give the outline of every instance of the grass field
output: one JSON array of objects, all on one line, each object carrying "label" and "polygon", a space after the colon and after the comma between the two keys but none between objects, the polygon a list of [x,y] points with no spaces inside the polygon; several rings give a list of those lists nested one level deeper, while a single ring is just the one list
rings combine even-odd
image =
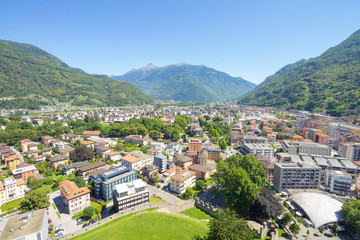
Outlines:
[{"label": "grass field", "polygon": [[163,199],[153,196],[152,194],[149,200],[150,203],[155,202],[160,202],[164,201]]},{"label": "grass field", "polygon": [[203,219],[213,219],[213,217],[200,209],[196,207],[193,207],[191,208],[181,212],[180,213],[196,219],[202,220]]},{"label": "grass field", "polygon": [[174,215],[152,211],[153,212],[144,212],[135,214],[131,214],[114,220],[102,226],[70,239],[77,240],[97,239],[116,240],[124,239],[129,240],[152,240],[165,239],[170,240],[172,239],[191,240],[195,233],[203,237],[208,231],[208,227],[206,222],[200,222],[190,218],[186,218]]},{"label": "grass field", "polygon": [[21,202],[23,198],[19,198],[21,199],[18,199],[8,202],[2,204],[1,207],[1,211],[4,212],[5,212],[12,209],[18,208],[20,203]]}]

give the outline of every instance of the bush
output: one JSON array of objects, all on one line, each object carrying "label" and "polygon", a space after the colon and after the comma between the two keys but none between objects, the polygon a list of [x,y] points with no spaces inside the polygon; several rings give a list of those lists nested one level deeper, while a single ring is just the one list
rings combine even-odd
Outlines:
[{"label": "bush", "polygon": [[289,223],[293,220],[293,217],[290,215],[292,214],[290,214],[286,212],[286,213],[283,214],[283,217],[281,221],[283,225],[287,225]]},{"label": "bush", "polygon": [[294,222],[291,226],[290,224],[290,228],[289,228],[292,233],[297,234],[299,233],[300,229],[299,225],[295,223]]},{"label": "bush", "polygon": [[95,212],[95,209],[91,206],[88,207],[83,210],[85,219],[90,219]]},{"label": "bush", "polygon": [[182,194],[181,195],[182,198],[186,199],[190,199],[194,196],[194,192],[192,188],[187,188],[185,192]]},{"label": "bush", "polygon": [[202,180],[198,180],[197,179],[196,184],[194,189],[199,191],[205,189],[207,187],[206,183]]}]

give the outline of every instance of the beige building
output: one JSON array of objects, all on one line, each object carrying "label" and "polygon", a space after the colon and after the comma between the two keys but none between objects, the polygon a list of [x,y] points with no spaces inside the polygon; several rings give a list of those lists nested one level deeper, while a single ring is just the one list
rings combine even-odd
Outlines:
[{"label": "beige building", "polygon": [[132,168],[135,172],[135,170],[139,170],[151,165],[154,163],[154,159],[153,156],[137,151],[133,151],[135,152],[132,152],[128,155],[121,157],[122,164]]},{"label": "beige building", "polygon": [[1,203],[13,200],[24,196],[27,189],[25,182],[23,179],[16,179],[13,177],[9,177],[0,182],[0,201]]},{"label": "beige building", "polygon": [[90,191],[88,188],[84,187],[79,188],[75,183],[67,180],[60,185],[61,195],[61,199],[63,203],[65,208],[67,209],[69,214],[73,215],[80,211],[84,210],[85,208],[90,206]]},{"label": "beige building", "polygon": [[196,173],[193,171],[188,170],[184,170],[170,177],[171,181],[170,182],[170,189],[175,192],[180,194],[185,192],[187,188],[192,187],[195,185],[196,179]]}]

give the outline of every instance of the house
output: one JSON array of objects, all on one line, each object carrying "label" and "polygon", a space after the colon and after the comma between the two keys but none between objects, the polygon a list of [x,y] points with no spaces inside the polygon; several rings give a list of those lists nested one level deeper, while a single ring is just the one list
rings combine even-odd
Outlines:
[{"label": "house", "polygon": [[91,148],[93,151],[95,148],[95,146],[93,141],[84,141],[80,143],[84,145],[87,147]]},{"label": "house", "polygon": [[85,162],[77,162],[63,166],[63,167],[62,171],[64,175],[69,175],[74,172],[78,170],[80,167],[84,166],[89,165],[89,162],[87,161],[83,161]]},{"label": "house", "polygon": [[138,205],[149,202],[149,191],[148,191],[146,183],[140,179],[138,179],[131,182],[127,182],[119,184],[114,187],[113,194],[113,205],[116,212],[122,211],[128,209],[130,209]]},{"label": "house", "polygon": [[149,178],[151,178],[155,176],[159,173],[159,167],[154,165],[147,165],[149,166],[145,166],[142,170],[143,177],[144,176],[145,176]]},{"label": "house", "polygon": [[26,153],[29,152],[36,152],[37,154],[38,150],[38,147],[39,143],[33,142],[27,139],[23,140],[22,139],[21,144],[22,152]]},{"label": "house", "polygon": [[207,165],[209,153],[208,150],[204,149],[203,149],[199,151],[198,152],[197,163],[203,165]]},{"label": "house", "polygon": [[193,159],[189,157],[182,154],[176,154],[175,157],[176,161],[175,159],[176,164],[180,166],[181,168],[186,169],[191,165],[192,165]]},{"label": "house", "polygon": [[35,239],[40,240],[44,240],[49,238],[48,231],[49,233],[48,217],[46,209],[40,209],[30,213],[26,213],[9,217],[5,226],[0,234],[0,240],[13,240],[15,239],[20,240],[33,240]]},{"label": "house", "polygon": [[9,170],[11,170],[16,169],[16,165],[20,164],[21,160],[20,162],[20,156],[18,155],[12,155],[8,157],[5,157],[4,162],[5,160],[5,164],[8,166]]},{"label": "house", "polygon": [[239,146],[241,143],[242,135],[236,134],[230,134],[229,137],[230,142],[231,146]]},{"label": "house", "polygon": [[220,147],[215,146],[211,146],[207,148],[208,156],[208,160],[215,161],[217,161],[220,157],[221,151]]},{"label": "house", "polygon": [[50,167],[54,170],[56,170],[58,166],[63,165],[67,165],[69,160],[69,157],[66,155],[57,155],[53,157],[52,157],[48,160],[50,160]]},{"label": "house", "polygon": [[148,146],[149,142],[153,140],[149,137],[149,135],[144,136],[144,137],[141,135],[129,135],[125,137],[124,140],[127,143],[138,144],[142,144],[144,146]]},{"label": "house", "polygon": [[162,154],[157,154],[159,155],[154,156],[154,165],[158,166],[159,168],[159,172],[162,173],[166,171],[167,159],[167,157]]},{"label": "house", "polygon": [[46,160],[46,156],[45,156],[41,154],[41,155],[34,156],[33,159],[33,160],[35,163],[42,162]]},{"label": "house", "polygon": [[174,175],[182,170],[182,169],[183,168],[174,166],[164,172],[163,177],[161,180],[164,182],[166,182],[170,180],[170,177]]},{"label": "house", "polygon": [[42,136],[42,144],[50,144],[51,140],[55,138],[51,136]]},{"label": "house", "polygon": [[0,202],[5,202],[13,200],[19,198],[23,197],[25,195],[27,188],[25,183],[23,179],[16,179],[13,177],[9,177],[0,182]]},{"label": "house", "polygon": [[67,180],[65,180],[60,186],[60,197],[65,208],[70,215],[74,215],[80,211],[81,211],[90,206],[90,191],[88,188],[84,187],[79,188],[75,183]]},{"label": "house", "polygon": [[113,150],[109,147],[104,145],[97,145],[96,147],[95,145],[95,150],[96,154],[102,158],[106,157],[105,156],[104,154],[108,152],[110,152]]},{"label": "house", "polygon": [[50,147],[48,148],[44,148],[39,151],[43,154],[41,155],[44,155],[45,157],[48,156],[52,154],[52,148]]},{"label": "house", "polygon": [[27,152],[26,153],[26,157],[31,158],[32,158],[38,155],[38,151],[29,151]]},{"label": "house", "polygon": [[193,137],[197,136],[201,136],[203,132],[203,130],[200,125],[196,124],[190,124],[189,131],[189,135]]},{"label": "house", "polygon": [[170,190],[175,192],[179,194],[181,194],[185,192],[187,188],[192,187],[195,185],[196,179],[196,173],[193,171],[188,170],[184,170],[180,172],[179,172],[174,175],[170,177]]},{"label": "house", "polygon": [[22,163],[18,165],[17,164],[17,169],[12,170],[12,173],[15,179],[22,179],[25,183],[27,182],[29,177],[30,177],[33,179],[37,179],[38,170],[37,170],[35,166],[27,163]]},{"label": "house", "polygon": [[256,156],[257,160],[261,162],[262,166],[266,173],[266,177],[267,181],[273,181],[274,173],[274,164],[275,164],[271,159],[267,158],[262,155],[258,155]]},{"label": "house", "polygon": [[83,134],[84,135],[88,137],[93,136],[100,136],[101,135],[101,131],[84,131]]},{"label": "house", "polygon": [[93,172],[98,170],[102,170],[105,171],[106,169],[106,163],[99,161],[101,162],[98,162],[84,166],[82,166],[79,168],[79,172],[80,176],[85,176]]},{"label": "house", "polygon": [[61,141],[52,141],[51,143],[54,148],[55,146],[55,151],[59,153],[61,149],[65,149],[65,148],[69,147],[69,143]]},{"label": "house", "polygon": [[63,155],[69,156],[71,154],[69,153],[75,150],[75,149],[71,147],[66,147],[61,149],[60,148],[59,152],[62,156]]},{"label": "house", "polygon": [[136,151],[132,152],[128,155],[121,157],[122,163],[122,164],[132,168],[133,170],[137,170],[139,171],[145,167],[151,165],[153,165],[154,161],[154,159],[152,155],[146,154],[140,151]]},{"label": "house", "polygon": [[180,145],[178,145],[180,144],[176,142],[172,142],[167,145],[167,150],[174,151],[174,152],[179,150]]},{"label": "house", "polygon": [[196,174],[196,179],[198,179],[205,180],[209,178],[211,174],[211,168],[206,165],[196,164],[190,165],[188,169],[195,172]]},{"label": "house", "polygon": [[121,154],[119,152],[113,151],[108,152],[104,153],[105,159],[107,161],[117,161],[121,159]]}]

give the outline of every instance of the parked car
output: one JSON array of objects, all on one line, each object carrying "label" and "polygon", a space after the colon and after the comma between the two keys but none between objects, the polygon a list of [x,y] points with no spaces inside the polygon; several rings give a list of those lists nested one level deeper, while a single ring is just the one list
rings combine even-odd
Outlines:
[{"label": "parked car", "polygon": [[97,219],[91,219],[90,222],[92,224],[97,222]]},{"label": "parked car", "polygon": [[64,235],[63,234],[56,234],[55,237],[59,237]]},{"label": "parked car", "polygon": [[82,227],[82,228],[86,227],[90,225],[90,221],[89,223],[85,223]]},{"label": "parked car", "polygon": [[0,218],[0,222],[1,222],[5,219],[2,218]]}]

